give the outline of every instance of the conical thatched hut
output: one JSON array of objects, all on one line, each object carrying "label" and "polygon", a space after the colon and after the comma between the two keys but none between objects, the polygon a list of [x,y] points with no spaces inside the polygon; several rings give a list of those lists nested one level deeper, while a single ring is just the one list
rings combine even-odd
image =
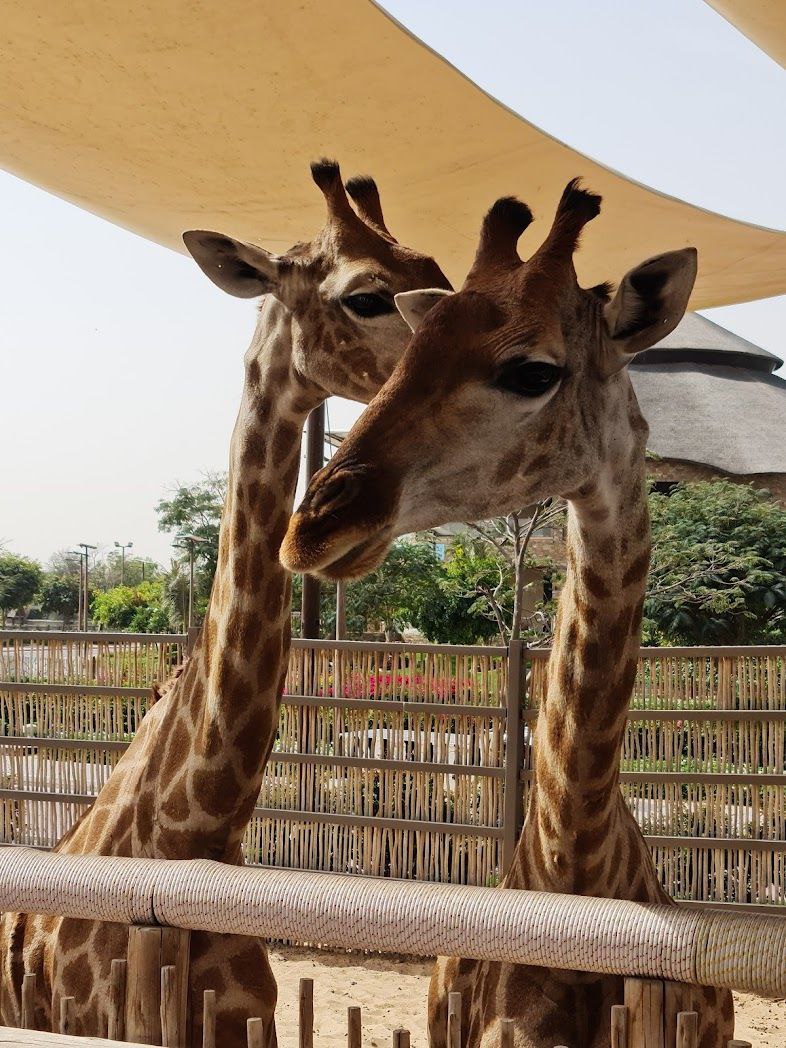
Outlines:
[{"label": "conical thatched hut", "polygon": [[778,357],[697,314],[689,312],[670,336],[637,357],[630,371],[641,408],[650,425],[649,451],[658,457],[651,462],[651,473],[663,482],[704,479],[721,476],[762,487],[786,501],[786,381],[773,373],[784,362]]}]

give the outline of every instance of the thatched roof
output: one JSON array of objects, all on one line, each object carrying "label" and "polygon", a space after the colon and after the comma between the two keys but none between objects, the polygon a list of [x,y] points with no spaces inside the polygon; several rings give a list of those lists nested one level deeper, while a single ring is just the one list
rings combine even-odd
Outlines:
[{"label": "thatched roof", "polygon": [[774,355],[698,315],[689,313],[673,333],[652,349],[640,355],[629,371],[643,412],[650,426],[648,449],[663,458],[701,463],[732,474],[786,473],[786,381],[771,373],[783,362]]},{"label": "thatched roof", "polygon": [[463,280],[475,248],[480,217],[496,197],[516,192],[528,201],[538,220],[521,249],[538,242],[566,182],[579,174],[604,197],[602,222],[587,230],[577,264],[584,285],[617,279],[646,256],[692,243],[699,250],[700,268],[692,303],[698,308],[786,293],[786,234],[720,216],[649,189],[580,154],[501,105],[368,0],[225,0],[220,4],[174,4],[151,0],[80,0],[76,3],[29,0],[4,5],[0,29],[0,166],[133,231],[182,251],[181,231],[190,227],[215,228],[279,251],[314,233],[323,223],[324,202],[308,178],[308,162],[324,154],[338,158],[346,175],[370,172],[380,180],[389,227],[404,242],[431,253],[455,282]]}]

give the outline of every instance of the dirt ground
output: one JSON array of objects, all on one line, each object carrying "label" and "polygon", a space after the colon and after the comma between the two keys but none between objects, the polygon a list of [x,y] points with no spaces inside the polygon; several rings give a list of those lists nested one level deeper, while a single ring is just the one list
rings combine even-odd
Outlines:
[{"label": "dirt ground", "polygon": [[[351,1005],[362,1007],[364,1048],[389,1048],[392,1042],[392,1030],[401,1026],[410,1030],[413,1048],[427,1048],[426,1023],[426,1002],[431,963],[424,961],[285,947],[271,950],[271,961],[279,989],[277,1028],[279,1048],[297,1048],[298,996],[299,979],[306,977],[314,979],[315,1017],[315,1048],[346,1048],[346,1010]],[[784,1048],[786,1044],[786,1001],[771,1001],[736,993],[736,1037],[751,1042],[755,1048]]]}]

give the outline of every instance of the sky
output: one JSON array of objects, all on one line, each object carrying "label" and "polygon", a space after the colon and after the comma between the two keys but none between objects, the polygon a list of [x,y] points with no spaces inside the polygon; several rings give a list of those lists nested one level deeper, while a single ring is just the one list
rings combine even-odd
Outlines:
[{"label": "sky", "polygon": [[[107,551],[115,541],[134,542],[134,551],[169,565],[170,537],[158,531],[154,505],[178,484],[196,482],[205,471],[226,469],[229,439],[242,387],[242,358],[254,327],[255,305],[226,296],[209,283],[190,259],[120,229],[0,171],[0,438],[0,547],[46,561],[53,551],[87,542]],[[771,227],[786,228],[786,73],[700,0],[483,0],[386,0],[388,11],[495,97],[569,145],[639,181],[712,210]],[[713,320],[786,358],[786,296],[706,312]],[[328,419],[334,429],[348,428],[361,407],[331,399]]]}]

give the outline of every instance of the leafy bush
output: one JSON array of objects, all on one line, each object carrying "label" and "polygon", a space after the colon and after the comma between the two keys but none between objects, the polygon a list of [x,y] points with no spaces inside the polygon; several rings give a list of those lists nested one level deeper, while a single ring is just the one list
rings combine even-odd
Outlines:
[{"label": "leafy bush", "polygon": [[163,581],[143,582],[136,587],[122,586],[96,594],[92,606],[92,616],[95,622],[107,629],[120,631],[153,633],[167,632],[172,629],[169,614],[165,604]]}]

